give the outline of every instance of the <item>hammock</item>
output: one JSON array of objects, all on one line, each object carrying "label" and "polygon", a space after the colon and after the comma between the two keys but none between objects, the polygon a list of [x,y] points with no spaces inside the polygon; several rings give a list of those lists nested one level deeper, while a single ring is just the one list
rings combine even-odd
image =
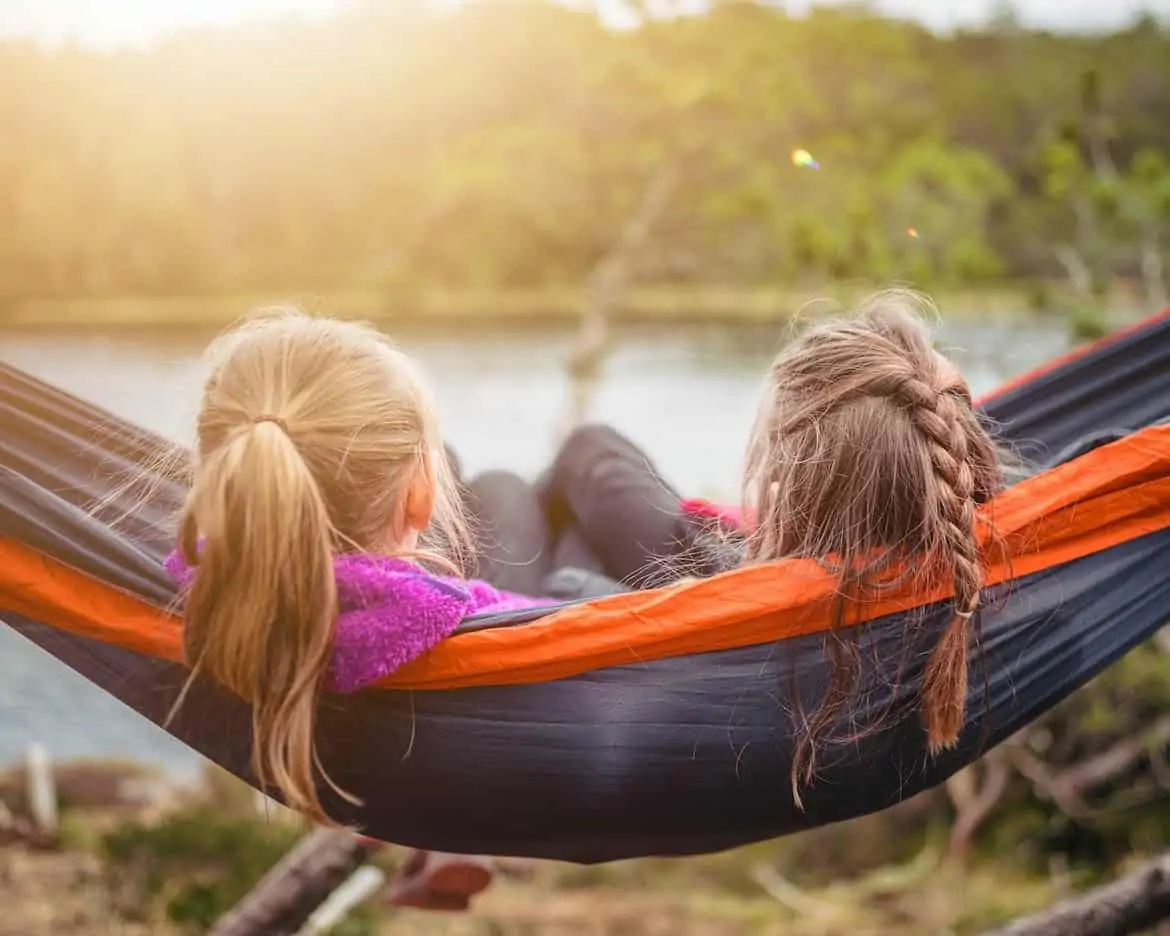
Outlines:
[{"label": "hammock", "polygon": [[[867,729],[858,740],[843,732],[820,750],[818,776],[795,806],[788,782],[793,746],[789,700],[794,691],[814,705],[823,685],[831,580],[807,561],[786,561],[735,571],[704,581],[520,614],[473,618],[453,638],[368,691],[323,699],[319,733],[322,758],[332,778],[363,801],[355,808],[323,792],[330,813],[377,839],[441,850],[596,862],[636,856],[707,853],[875,812],[941,782],[1066,697],[1170,620],[1170,424],[1170,345],[1169,312],[1025,376],[980,403],[1026,456],[1056,464],[1013,485],[991,505],[1011,560],[990,568],[982,654],[974,654],[969,722],[956,749],[930,760],[915,709],[924,645],[907,646],[902,636],[907,613],[923,616],[922,641],[945,623],[947,594],[890,594],[867,608],[861,626],[865,711],[851,729]],[[165,440],[0,363],[0,620],[156,724],[162,724],[184,680],[178,621],[166,611],[176,594],[160,563],[171,546],[170,520],[185,490],[180,478],[153,472],[150,497],[120,488],[126,477],[150,471]],[[168,731],[198,752],[249,781],[250,713],[243,701],[198,681]]]}]

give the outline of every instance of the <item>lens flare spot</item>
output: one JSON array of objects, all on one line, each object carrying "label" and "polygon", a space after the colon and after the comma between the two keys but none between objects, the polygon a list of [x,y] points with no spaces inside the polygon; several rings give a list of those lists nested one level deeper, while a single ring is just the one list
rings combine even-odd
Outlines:
[{"label": "lens flare spot", "polygon": [[791,161],[794,166],[804,168],[820,169],[820,165],[806,149],[794,149],[791,154]]}]

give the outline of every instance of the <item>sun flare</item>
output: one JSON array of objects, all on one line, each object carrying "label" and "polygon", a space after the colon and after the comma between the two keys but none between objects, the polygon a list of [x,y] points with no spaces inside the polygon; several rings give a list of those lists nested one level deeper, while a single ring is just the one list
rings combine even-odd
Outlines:
[{"label": "sun flare", "polygon": [[255,20],[285,17],[321,18],[333,14],[346,0],[106,0],[99,2],[84,0],[19,0],[10,8],[0,3],[0,33],[25,35],[44,42],[54,43],[69,41],[92,47],[111,47],[148,44],[159,37],[188,27],[233,25]]}]

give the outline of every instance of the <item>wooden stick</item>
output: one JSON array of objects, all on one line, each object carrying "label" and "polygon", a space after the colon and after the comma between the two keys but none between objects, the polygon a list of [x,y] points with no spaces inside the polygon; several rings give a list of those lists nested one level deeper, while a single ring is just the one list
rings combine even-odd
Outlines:
[{"label": "wooden stick", "polygon": [[347,914],[378,892],[386,880],[385,873],[378,867],[371,865],[364,865],[346,880],[311,916],[299,932],[297,936],[321,936],[329,931],[343,920]]},{"label": "wooden stick", "polygon": [[294,936],[304,927],[315,911],[381,847],[381,843],[361,837],[345,829],[318,828],[302,839],[235,908],[217,922],[209,936]]},{"label": "wooden stick", "polygon": [[58,827],[58,808],[55,779],[52,764],[47,749],[38,742],[29,745],[26,751],[26,776],[29,812],[36,827],[45,835],[50,837],[56,834]]},{"label": "wooden stick", "polygon": [[587,300],[576,342],[571,352],[567,366],[569,378],[568,399],[562,423],[558,428],[558,437],[562,438],[585,417],[592,389],[608,348],[610,318],[623,302],[630,285],[636,263],[650,240],[655,225],[668,208],[681,179],[681,164],[676,161],[661,165],[650,178],[635,211],[627,221],[615,242],[591,271],[587,279]]},{"label": "wooden stick", "polygon": [[1143,931],[1170,917],[1170,852],[1147,863],[1113,883],[1057,904],[1049,910],[1013,922],[983,936],[1126,936]]},{"label": "wooden stick", "polygon": [[973,764],[952,776],[944,786],[956,811],[950,839],[949,857],[954,860],[962,860],[969,850],[972,839],[982,824],[991,814],[1006,792],[1011,776],[1011,771],[1002,751],[991,751],[984,760],[982,782],[976,782],[977,766]]},{"label": "wooden stick", "polygon": [[1084,821],[1090,819],[1095,812],[1084,803],[1084,795],[1122,776],[1144,757],[1170,743],[1170,714],[1158,718],[1150,725],[1118,741],[1106,750],[1072,766],[1057,770],[1033,754],[1021,743],[1006,748],[1016,769],[1032,783],[1037,793],[1053,802],[1070,817]]}]

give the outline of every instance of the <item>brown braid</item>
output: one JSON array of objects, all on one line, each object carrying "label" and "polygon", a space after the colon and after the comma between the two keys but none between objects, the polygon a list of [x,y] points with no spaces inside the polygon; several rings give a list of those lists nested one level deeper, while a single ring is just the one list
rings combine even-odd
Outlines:
[{"label": "brown braid", "polygon": [[[914,393],[920,397],[912,416],[915,427],[928,443],[934,475],[933,491],[942,540],[938,562],[952,566],[955,614],[930,657],[924,674],[921,706],[931,754],[956,744],[965,722],[968,687],[968,653],[973,617],[979,604],[983,573],[977,530],[977,506],[975,498],[975,474],[969,461],[968,438],[955,392],[946,389],[936,390],[914,380]],[[933,405],[924,405],[929,398]]]},{"label": "brown braid", "polygon": [[[838,574],[839,586],[826,646],[829,680],[815,711],[804,712],[800,694],[795,692],[797,741],[792,770],[794,796],[814,778],[817,744],[834,726],[855,721],[862,667],[858,628],[852,627],[865,601],[897,571],[918,576],[925,590],[946,579],[955,588],[954,615],[932,650],[924,675],[919,703],[931,753],[956,743],[966,719],[969,642],[978,635],[976,615],[983,579],[982,555],[977,537],[977,509],[1002,486],[1001,455],[974,412],[968,390],[953,366],[933,349],[928,331],[912,306],[925,304],[911,293],[880,294],[854,316],[833,320],[808,330],[787,347],[774,362],[748,450],[744,490],[744,505],[759,518],[746,543],[750,562],[797,556],[821,560]],[[909,658],[917,624],[909,617],[904,643]]]}]

